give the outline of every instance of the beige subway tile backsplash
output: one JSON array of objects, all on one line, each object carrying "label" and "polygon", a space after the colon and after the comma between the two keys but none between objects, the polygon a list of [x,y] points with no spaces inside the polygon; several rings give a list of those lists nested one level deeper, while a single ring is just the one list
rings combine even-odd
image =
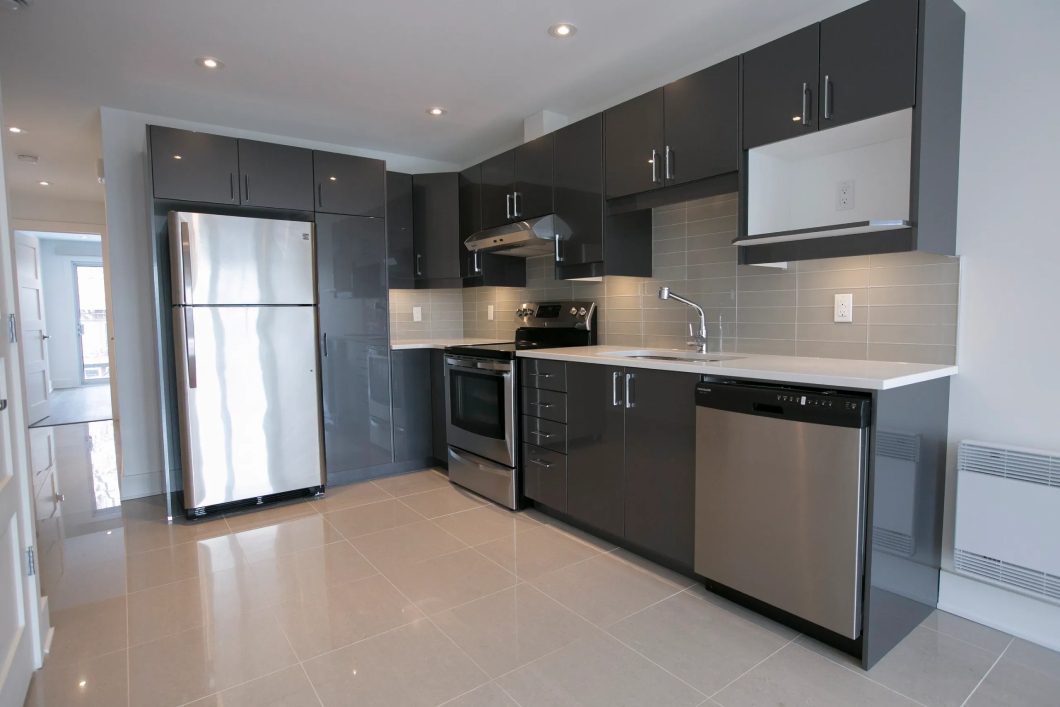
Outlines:
[{"label": "beige subway tile backsplash", "polygon": [[[958,258],[917,253],[849,257],[790,263],[785,269],[737,265],[737,248],[731,244],[736,235],[738,204],[735,193],[654,209],[652,223],[653,276],[649,278],[608,277],[599,282],[555,281],[553,261],[547,256],[527,260],[526,288],[481,287],[462,290],[394,290],[391,294],[392,338],[422,338],[428,336],[460,336],[511,339],[518,323],[513,313],[520,303],[552,299],[588,299],[598,303],[598,342],[623,346],[684,347],[690,323],[698,321],[689,307],[657,299],[658,288],[665,285],[699,303],[706,311],[711,349],[753,353],[940,363],[954,363],[956,356],[960,263]],[[853,294],[853,323],[833,323],[834,295]],[[424,307],[424,322],[411,322],[412,303]],[[493,321],[487,315],[489,304],[495,308]]]}]

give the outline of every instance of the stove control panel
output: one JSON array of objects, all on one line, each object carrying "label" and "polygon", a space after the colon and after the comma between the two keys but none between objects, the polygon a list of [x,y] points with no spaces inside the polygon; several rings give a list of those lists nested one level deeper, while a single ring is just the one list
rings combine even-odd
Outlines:
[{"label": "stove control panel", "polygon": [[563,301],[560,302],[522,303],[515,311],[516,317],[524,327],[557,328],[569,328],[589,330],[595,328],[595,303],[580,301]]}]

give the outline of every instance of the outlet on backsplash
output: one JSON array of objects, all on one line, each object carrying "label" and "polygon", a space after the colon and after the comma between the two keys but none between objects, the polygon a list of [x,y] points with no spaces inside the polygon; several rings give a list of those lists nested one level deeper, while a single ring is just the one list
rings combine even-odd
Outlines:
[{"label": "outlet on backsplash", "polygon": [[834,322],[839,323],[848,323],[853,322],[853,293],[845,293],[843,294],[835,294],[834,299]]},{"label": "outlet on backsplash", "polygon": [[853,210],[855,201],[855,181],[851,179],[838,182],[836,196],[836,211],[847,210]]}]

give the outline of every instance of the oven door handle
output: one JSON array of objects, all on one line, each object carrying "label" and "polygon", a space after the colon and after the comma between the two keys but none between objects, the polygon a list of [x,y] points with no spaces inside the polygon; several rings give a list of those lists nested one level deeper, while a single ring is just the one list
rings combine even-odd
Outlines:
[{"label": "oven door handle", "polygon": [[506,362],[476,361],[463,361],[453,358],[446,358],[446,365],[450,368],[475,371],[490,374],[499,374],[510,375],[511,371],[511,364]]}]

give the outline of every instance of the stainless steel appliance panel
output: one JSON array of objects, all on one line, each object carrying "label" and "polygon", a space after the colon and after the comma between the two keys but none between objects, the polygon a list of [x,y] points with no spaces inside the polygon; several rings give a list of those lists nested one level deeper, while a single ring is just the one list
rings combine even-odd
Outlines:
[{"label": "stainless steel appliance panel", "polygon": [[468,451],[509,467],[515,467],[515,383],[511,361],[445,356],[447,436],[449,445]]},{"label": "stainless steel appliance panel", "polygon": [[315,307],[174,307],[175,338],[177,345],[178,400],[182,419],[181,432],[185,487],[185,507],[190,509],[319,485],[325,482],[320,429],[320,400],[317,376],[316,323]]},{"label": "stainless steel appliance panel", "polygon": [[313,224],[308,222],[262,219],[183,212],[169,212],[169,226],[173,305],[280,305],[314,304],[316,300],[313,254]]},{"label": "stainless steel appliance panel", "polygon": [[448,469],[450,481],[513,510],[518,509],[518,492],[515,469],[451,446],[448,450]]},{"label": "stainless steel appliance panel", "polygon": [[701,575],[852,639],[860,634],[864,470],[866,430],[797,421],[697,407],[695,571]]}]

